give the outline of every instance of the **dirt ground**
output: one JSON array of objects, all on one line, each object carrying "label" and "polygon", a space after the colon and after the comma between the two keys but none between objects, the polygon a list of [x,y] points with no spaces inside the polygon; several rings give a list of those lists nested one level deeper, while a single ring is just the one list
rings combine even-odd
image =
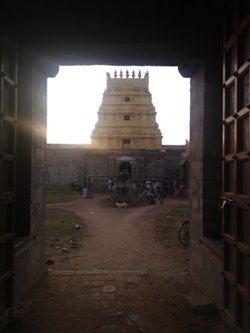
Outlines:
[{"label": "dirt ground", "polygon": [[185,297],[193,287],[190,276],[188,256],[178,243],[172,247],[165,247],[159,241],[155,228],[155,217],[159,212],[181,205],[187,205],[186,201],[170,199],[161,206],[158,202],[155,206],[145,205],[120,209],[112,207],[105,194],[95,194],[93,199],[79,199],[65,203],[49,204],[48,207],[61,208],[73,212],[84,220],[87,232],[87,236],[80,248],[69,252],[64,255],[53,258],[55,264],[47,266],[48,271],[45,277],[34,289],[25,302],[21,303],[15,310],[17,321],[6,330],[6,332],[35,333],[123,333],[175,333],[222,332],[219,318],[205,317],[197,318],[190,309]]}]

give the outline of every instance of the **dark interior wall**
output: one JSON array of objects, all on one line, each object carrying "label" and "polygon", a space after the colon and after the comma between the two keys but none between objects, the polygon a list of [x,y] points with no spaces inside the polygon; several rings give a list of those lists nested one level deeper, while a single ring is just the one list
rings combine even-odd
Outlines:
[{"label": "dark interior wall", "polygon": [[219,47],[213,49],[216,55],[212,59],[209,54],[208,57],[191,68],[191,103],[190,126],[190,173],[189,186],[191,233],[191,261],[193,281],[199,288],[202,292],[212,298],[220,308],[222,305],[222,278],[220,273],[222,269],[222,256],[221,223],[219,207],[219,196],[221,192],[221,175],[222,115],[222,59]]},{"label": "dark interior wall", "polygon": [[24,47],[28,47],[30,52],[36,52],[47,56],[60,64],[68,65],[81,64],[145,65],[177,65],[187,57],[201,57],[210,51],[209,44],[216,40],[216,25],[225,1],[221,0],[214,1],[196,0],[186,1],[182,0],[178,1],[167,0],[163,2],[159,0],[136,1],[128,0],[120,2],[114,0],[102,2],[72,0],[71,2],[45,1],[28,2],[22,0],[17,2],[19,17],[19,31],[20,41]]},{"label": "dark interior wall", "polygon": [[192,75],[191,82],[191,106],[190,129],[190,167],[189,190],[191,242],[191,273],[194,284],[206,295],[212,298],[220,308],[222,304],[222,292],[217,292],[222,289],[221,271],[222,263],[218,257],[210,249],[204,242],[203,234],[206,208],[206,198],[207,192],[204,177],[204,172],[206,169],[206,135],[204,130],[208,109],[206,109],[205,98],[207,86],[206,68],[205,63],[200,65]]},{"label": "dark interior wall", "polygon": [[30,208],[31,186],[31,129],[29,125],[31,121],[32,109],[32,101],[30,93],[31,89],[31,82],[32,72],[27,62],[19,55],[19,62],[18,75],[19,79],[18,100],[18,119],[19,125],[17,129],[17,150],[16,173],[16,194],[17,198],[16,203],[16,213],[15,232],[17,238],[21,237],[28,236],[30,232]]},{"label": "dark interior wall", "polygon": [[18,119],[17,152],[17,181],[16,218],[15,259],[14,274],[15,272],[14,287],[14,303],[19,302],[25,297],[27,293],[42,276],[45,272],[45,247],[44,243],[45,239],[44,227],[45,205],[46,181],[45,163],[46,149],[47,91],[47,76],[42,72],[39,64],[35,60],[27,62],[20,57],[19,70],[20,81],[20,86],[18,102],[18,109],[20,112]]},{"label": "dark interior wall", "polygon": [[221,273],[223,265],[222,262],[223,255],[222,226],[221,213],[219,209],[220,201],[219,197],[221,193],[222,180],[222,73],[222,53],[219,45],[215,50],[215,55],[206,59],[204,83],[205,81],[204,108],[203,141],[203,172],[202,176],[203,196],[203,208],[201,224],[202,230],[200,241],[200,256],[202,259],[202,270],[199,278],[201,281],[202,291],[213,299],[220,310],[223,303],[222,277]]},{"label": "dark interior wall", "polygon": [[[207,60],[206,65],[205,83],[206,87],[204,98],[204,118],[203,133],[204,137],[203,150],[204,161],[203,168],[203,236],[206,237],[216,239],[221,239],[222,235],[221,215],[219,209],[220,200],[219,197],[221,193],[222,161],[221,163],[222,151],[222,71],[222,52],[217,52],[216,56]],[[220,44],[222,46],[222,40]],[[218,50],[220,49],[218,45]]]}]

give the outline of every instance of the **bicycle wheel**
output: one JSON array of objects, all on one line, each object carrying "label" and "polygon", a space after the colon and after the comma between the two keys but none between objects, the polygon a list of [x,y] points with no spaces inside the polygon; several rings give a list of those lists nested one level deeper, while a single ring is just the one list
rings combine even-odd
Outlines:
[{"label": "bicycle wheel", "polygon": [[189,226],[189,221],[185,221],[181,223],[178,229],[178,238],[180,242],[184,247],[188,247],[190,244]]}]

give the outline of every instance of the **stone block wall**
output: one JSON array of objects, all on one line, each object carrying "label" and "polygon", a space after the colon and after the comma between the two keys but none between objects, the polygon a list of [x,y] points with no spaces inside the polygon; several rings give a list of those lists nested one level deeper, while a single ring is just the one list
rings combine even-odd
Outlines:
[{"label": "stone block wall", "polygon": [[39,280],[45,274],[45,230],[44,226],[45,208],[46,180],[46,132],[47,110],[47,78],[35,64],[30,62],[25,64],[25,59],[20,65],[19,73],[21,82],[27,91],[32,91],[32,94],[23,94],[24,90],[20,92],[19,99],[20,128],[18,132],[18,137],[22,143],[18,148],[17,160],[18,172],[25,174],[25,169],[29,173],[30,177],[18,177],[17,190],[17,203],[16,220],[16,233],[15,256],[14,297],[14,303],[20,302],[25,297],[27,293]]},{"label": "stone block wall", "polygon": [[219,67],[212,62],[213,66],[209,68],[205,65],[200,65],[192,76],[191,81],[191,103],[190,126],[190,177],[189,182],[191,245],[191,269],[193,280],[199,289],[206,295],[212,298],[216,305],[221,309],[223,291],[221,274],[222,268],[222,253],[223,255],[222,241],[218,232],[220,228],[220,219],[218,203],[218,197],[220,192],[221,170],[220,172],[221,150],[221,132],[219,128],[220,124],[219,118],[221,115],[221,110],[220,106],[221,100],[218,71]]},{"label": "stone block wall", "polygon": [[94,191],[105,191],[108,177],[117,178],[119,174],[119,168],[121,163],[120,158],[127,155],[131,160],[131,167],[132,179],[139,184],[143,184],[146,179],[161,180],[165,177],[170,177],[176,174],[180,162],[181,156],[180,152],[175,150],[169,155],[164,151],[152,151],[148,150],[128,151],[113,150],[107,151],[91,149],[92,148],[80,145],[65,145],[47,144],[47,183],[49,186],[70,185],[74,182],[78,185],[82,186],[84,177],[89,176],[94,177],[95,184]]}]

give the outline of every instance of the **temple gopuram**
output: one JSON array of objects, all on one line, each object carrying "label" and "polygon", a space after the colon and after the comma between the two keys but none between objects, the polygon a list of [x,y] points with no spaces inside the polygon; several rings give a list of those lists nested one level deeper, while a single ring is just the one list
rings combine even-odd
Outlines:
[{"label": "temple gopuram", "polygon": [[155,108],[152,103],[151,95],[148,88],[149,82],[149,74],[147,71],[142,78],[140,70],[137,78],[133,70],[130,78],[128,70],[124,76],[121,70],[118,76],[116,70],[113,79],[107,72],[107,87],[103,95],[103,99],[98,114],[98,120],[92,133],[92,147],[100,149],[120,149],[124,150],[137,149],[152,149],[161,150],[162,138],[161,132],[156,121],[156,115]]}]

